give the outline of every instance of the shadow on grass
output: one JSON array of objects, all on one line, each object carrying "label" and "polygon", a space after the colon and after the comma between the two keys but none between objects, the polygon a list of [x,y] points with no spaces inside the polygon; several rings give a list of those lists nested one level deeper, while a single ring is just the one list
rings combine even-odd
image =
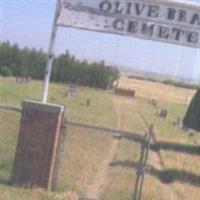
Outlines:
[{"label": "shadow on grass", "polygon": [[[194,174],[183,170],[171,169],[163,170],[159,170],[151,166],[149,168],[149,174],[156,177],[162,182],[168,184],[173,183],[171,182],[178,181],[184,183],[188,183],[199,187],[200,185],[200,175]],[[111,168],[112,167],[124,167],[133,168],[137,170],[142,167],[139,163],[133,161],[125,160],[117,160],[110,163]]]},{"label": "shadow on grass", "polygon": [[169,142],[157,142],[156,144],[152,144],[151,147],[152,150],[159,151],[160,149],[164,150],[168,150],[182,153],[194,154],[195,155],[200,155],[200,146],[190,145],[181,144]]},{"label": "shadow on grass", "polygon": [[[186,153],[194,155],[200,155],[200,146],[192,145],[182,144],[170,142],[165,142],[159,141],[155,144],[151,144],[151,150],[156,151],[162,150],[166,150],[173,151],[181,153]],[[145,141],[144,138],[136,134],[134,134],[134,135],[125,133],[117,136],[113,136],[117,139],[125,139],[139,143],[143,143]]]},{"label": "shadow on grass", "polygon": [[145,137],[140,134],[136,133],[124,133],[122,134],[115,135],[113,136],[116,140],[117,139],[121,140],[119,139],[125,139],[139,143],[141,143],[145,142],[144,138]]}]

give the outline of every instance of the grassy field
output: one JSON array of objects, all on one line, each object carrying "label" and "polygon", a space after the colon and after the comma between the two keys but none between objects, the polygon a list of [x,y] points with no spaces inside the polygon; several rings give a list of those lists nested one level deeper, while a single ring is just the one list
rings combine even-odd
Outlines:
[{"label": "grassy field", "polygon": [[119,83],[119,87],[125,88],[129,89],[130,88],[135,90],[137,95],[138,96],[150,99],[154,99],[160,101],[168,102],[169,103],[188,104],[193,96],[195,92],[195,90],[182,88],[155,82],[146,81],[134,79],[129,79],[125,76],[122,76]]},{"label": "grassy field", "polygon": [[[198,200],[200,196],[200,169],[199,154],[193,154],[187,151],[187,146],[196,144],[200,140],[200,136],[195,132],[191,134],[184,133],[179,126],[174,126],[173,123],[179,117],[183,117],[187,107],[188,101],[196,91],[187,90],[155,83],[135,80],[130,80],[123,77],[120,83],[120,87],[132,88],[136,90],[136,98],[132,99],[114,95],[111,91],[96,90],[89,88],[80,88],[80,92],[77,96],[67,98],[67,85],[59,84],[51,84],[50,88],[49,101],[66,105],[66,116],[69,120],[84,123],[126,130],[126,131],[144,134],[146,128],[140,116],[142,114],[148,122],[154,124],[156,136],[159,141],[166,142],[165,149],[161,149],[160,153],[163,159],[164,165],[164,170],[157,156],[154,152],[150,152],[149,163],[152,169],[149,174],[145,177],[143,200],[156,200],[185,199]],[[108,166],[104,175],[106,179],[104,186],[103,198],[107,200],[131,200],[134,188],[136,171],[132,163],[136,162],[139,156],[140,146],[129,139],[124,138],[118,141],[105,132],[94,134],[94,130],[80,128],[68,127],[67,143],[63,159],[58,191],[53,193],[40,190],[30,190],[9,187],[7,183],[10,177],[16,142],[20,117],[19,114],[0,111],[0,121],[1,123],[0,136],[0,200],[18,199],[22,200],[29,199],[49,200],[66,199],[76,199],[77,196],[84,196],[89,192],[92,184],[98,185],[95,180],[101,180],[103,176],[99,170],[108,156],[112,145],[114,150],[109,163],[116,163]],[[28,84],[20,84],[11,79],[0,78],[0,103],[9,104],[19,106],[24,99],[35,99],[40,100],[41,92],[41,83],[36,81]],[[166,119],[159,118],[156,114],[160,108],[165,108],[169,111]],[[90,99],[91,104],[90,108],[86,106],[87,99]],[[152,105],[151,100],[154,99],[157,101],[157,106]],[[183,146],[179,148],[179,144],[185,145]],[[170,180],[165,182],[165,178]],[[97,176],[99,173],[102,177]]]}]

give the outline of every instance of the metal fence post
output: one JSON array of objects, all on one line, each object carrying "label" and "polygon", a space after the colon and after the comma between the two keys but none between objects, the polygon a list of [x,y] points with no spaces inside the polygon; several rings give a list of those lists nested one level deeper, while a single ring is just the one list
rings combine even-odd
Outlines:
[{"label": "metal fence post", "polygon": [[143,166],[143,162],[145,151],[145,146],[147,134],[145,134],[143,143],[141,145],[141,150],[139,162],[139,166],[138,167],[136,180],[135,184],[134,195],[133,200],[139,200],[139,196],[138,191],[141,189],[138,189],[142,186],[140,186],[141,178],[141,167],[143,167],[142,164]]},{"label": "metal fence post", "polygon": [[139,161],[139,166],[138,168],[136,181],[135,186],[134,195],[133,200],[141,200],[142,196],[142,192],[144,181],[144,176],[147,171],[147,163],[149,154],[150,146],[151,139],[153,130],[153,125],[151,125],[150,127],[149,125],[148,133],[146,133],[144,137],[144,141],[141,145],[141,155]]}]

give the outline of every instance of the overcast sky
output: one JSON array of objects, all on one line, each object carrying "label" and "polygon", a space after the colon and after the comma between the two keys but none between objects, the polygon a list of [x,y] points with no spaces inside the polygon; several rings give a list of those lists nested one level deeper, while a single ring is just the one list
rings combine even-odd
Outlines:
[{"label": "overcast sky", "polygon": [[[124,66],[145,71],[151,71],[159,73],[185,77],[195,79],[200,76],[199,72],[200,64],[200,55],[199,50],[193,48],[185,47],[169,44],[143,40],[130,37],[119,36],[110,34],[96,33],[88,31],[69,29],[71,28],[59,28],[56,44],[56,53],[64,52],[67,49],[73,54],[82,59],[87,59],[91,61],[102,60],[117,66]],[[46,51],[48,46],[53,18],[55,9],[56,0],[0,0],[0,40],[4,41],[8,40],[13,43],[18,43],[21,47],[26,46],[36,48],[42,48]],[[200,4],[200,0],[196,1]]]}]

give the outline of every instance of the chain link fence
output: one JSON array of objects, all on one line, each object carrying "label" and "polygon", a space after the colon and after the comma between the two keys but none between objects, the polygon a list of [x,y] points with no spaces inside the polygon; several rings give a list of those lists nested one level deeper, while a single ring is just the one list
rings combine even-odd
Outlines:
[{"label": "chain link fence", "polygon": [[[140,169],[144,167],[143,159],[141,161],[141,152],[144,152],[143,146],[144,142],[144,136],[137,134],[105,128],[65,121],[65,129],[62,131],[57,159],[55,182],[54,188],[58,192],[64,192],[76,199],[127,199],[125,200],[133,199],[135,193],[140,190],[141,187],[137,181],[143,170]],[[8,184],[11,176],[12,169],[17,141],[21,116],[20,109],[16,108],[1,106],[0,109],[0,123],[1,127],[0,132],[0,182],[3,184]],[[135,195],[135,199],[139,199],[137,195]]]},{"label": "chain link fence", "polygon": [[139,195],[134,195],[134,193],[140,192],[142,185],[136,180],[141,178],[137,176],[142,176],[144,164],[147,165],[141,157],[141,153],[145,153],[143,146],[147,143],[144,142],[145,138],[141,135],[117,130],[77,123],[67,121],[65,124],[66,128],[62,142],[66,141],[60,157],[57,184],[57,191],[67,191],[71,195],[84,200],[91,199],[134,199],[132,198],[139,199]]},{"label": "chain link fence", "polygon": [[18,134],[19,130],[21,113],[20,114],[20,109],[14,108],[12,107],[0,106],[0,183],[7,184],[9,183],[11,176],[15,153],[17,142]]}]

